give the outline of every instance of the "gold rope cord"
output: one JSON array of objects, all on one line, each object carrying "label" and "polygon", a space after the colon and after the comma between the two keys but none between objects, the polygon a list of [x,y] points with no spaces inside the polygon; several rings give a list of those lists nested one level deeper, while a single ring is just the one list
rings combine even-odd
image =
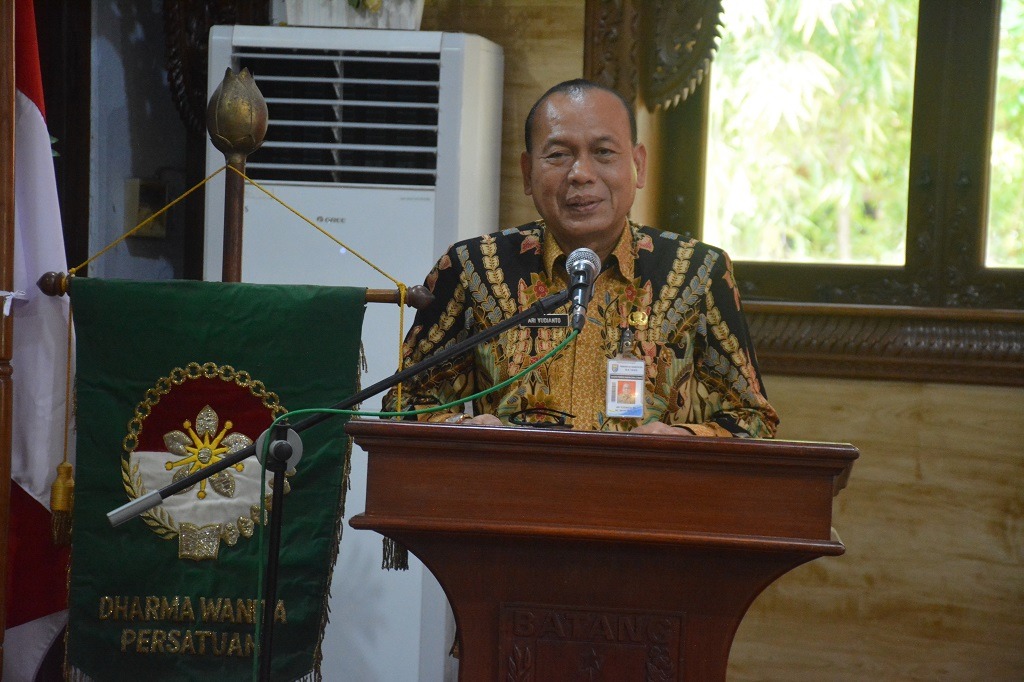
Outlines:
[{"label": "gold rope cord", "polygon": [[[238,174],[249,184],[255,187],[309,225],[369,266],[394,284],[399,292],[398,358],[398,371],[403,370],[403,355],[402,351],[404,323],[404,312],[407,290],[407,286],[387,273],[358,252],[350,247],[264,187],[250,178],[242,171],[232,166],[224,165],[190,188],[185,192],[129,230],[79,265],[68,270],[68,277],[73,277],[77,272],[156,219],[197,190],[202,187],[227,168]],[[402,383],[396,386],[398,407],[402,405]],[[68,374],[70,378],[71,357],[69,352],[68,361]],[[69,313],[69,331],[71,322]]]}]

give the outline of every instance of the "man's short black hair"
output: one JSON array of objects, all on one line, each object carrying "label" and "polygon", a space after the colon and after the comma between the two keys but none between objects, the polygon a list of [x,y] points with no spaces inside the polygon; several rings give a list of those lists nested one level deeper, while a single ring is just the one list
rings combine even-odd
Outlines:
[{"label": "man's short black hair", "polygon": [[526,119],[525,126],[525,148],[528,153],[532,150],[532,129],[537,111],[548,98],[555,94],[579,95],[589,90],[601,90],[612,94],[617,97],[622,104],[627,114],[630,127],[632,145],[636,145],[638,141],[637,125],[634,108],[620,93],[613,89],[593,81],[581,78],[564,81],[552,87],[537,100],[531,109]]}]

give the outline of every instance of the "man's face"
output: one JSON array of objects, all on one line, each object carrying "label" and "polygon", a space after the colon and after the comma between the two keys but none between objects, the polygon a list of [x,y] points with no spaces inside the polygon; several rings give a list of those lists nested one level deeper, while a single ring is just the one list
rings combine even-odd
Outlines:
[{"label": "man's face", "polygon": [[532,132],[532,151],[522,153],[521,162],[525,194],[532,196],[535,206],[565,253],[580,247],[590,247],[603,259],[615,246],[635,197],[637,189],[644,186],[646,170],[646,151],[642,144],[633,147],[627,112],[617,97],[603,90],[591,89],[579,94],[555,93],[537,111]]}]

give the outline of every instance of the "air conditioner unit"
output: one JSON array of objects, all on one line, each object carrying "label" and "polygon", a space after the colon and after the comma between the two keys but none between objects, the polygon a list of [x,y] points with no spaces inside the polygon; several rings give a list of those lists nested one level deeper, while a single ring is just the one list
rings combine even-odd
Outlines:
[{"label": "air conditioner unit", "polygon": [[[270,124],[263,146],[248,158],[247,174],[278,197],[384,269],[391,264],[400,280],[418,283],[432,263],[452,241],[497,230],[503,62],[501,47],[478,36],[455,33],[271,26],[220,26],[212,28],[209,44],[209,94],[219,85],[227,67],[249,69],[268,104]],[[259,190],[246,188],[242,269],[244,281],[388,286],[349,254],[342,254],[324,237]],[[207,185],[204,278],[213,281],[222,276],[223,174]],[[207,174],[224,165],[224,156],[208,143]],[[416,254],[415,263],[402,260],[403,253]]]},{"label": "air conditioner unit", "polygon": [[[342,249],[262,191],[248,184],[245,188],[242,275],[246,282],[342,285],[394,289],[392,283],[350,253],[353,249],[405,284],[419,284],[440,255],[453,241],[498,230],[498,212],[503,66],[502,48],[478,36],[439,32],[293,27],[220,26],[212,28],[209,44],[209,94],[220,84],[227,67],[249,69],[268,104],[269,126],[264,145],[247,158],[246,174],[261,186],[349,246]],[[325,679],[441,679],[451,643],[443,593],[432,577],[416,564],[402,577],[380,571],[380,539],[376,534],[347,531],[332,585],[332,618],[323,646]],[[398,362],[398,308],[379,304],[367,307],[362,336],[369,370],[362,375],[364,387],[394,372]],[[221,279],[225,171],[207,184],[204,279]],[[366,459],[356,449],[347,512],[349,516],[362,510]],[[225,164],[223,154],[207,144],[207,174]],[[378,397],[363,404],[370,411],[381,404]],[[371,622],[372,638],[362,631]]]}]

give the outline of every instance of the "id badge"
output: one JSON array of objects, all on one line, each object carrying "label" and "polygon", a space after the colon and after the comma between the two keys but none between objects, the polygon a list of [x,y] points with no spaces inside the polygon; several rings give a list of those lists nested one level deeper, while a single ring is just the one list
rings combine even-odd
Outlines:
[{"label": "id badge", "polygon": [[645,364],[643,360],[617,357],[607,360],[606,413],[608,417],[627,418],[642,418],[644,414],[644,394]]}]

